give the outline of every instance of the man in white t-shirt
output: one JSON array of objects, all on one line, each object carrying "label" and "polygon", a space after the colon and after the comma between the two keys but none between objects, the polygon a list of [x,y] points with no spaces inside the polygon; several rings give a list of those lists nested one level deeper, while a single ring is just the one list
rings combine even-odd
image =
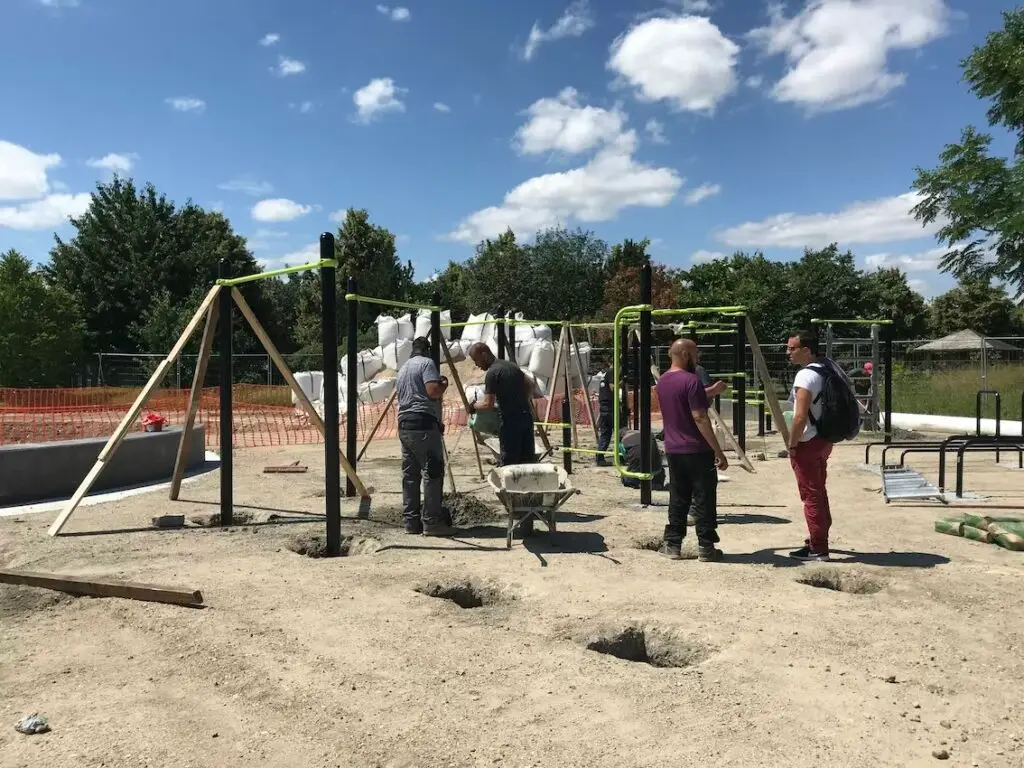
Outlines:
[{"label": "man in white t-shirt", "polygon": [[816,400],[824,385],[824,376],[807,366],[818,361],[818,343],[815,335],[807,330],[792,335],[788,340],[786,351],[791,363],[800,368],[795,377],[790,399],[793,412],[788,451],[802,503],[809,536],[803,547],[790,553],[791,557],[804,561],[827,561],[829,557],[829,532],[832,522],[826,485],[828,459],[832,450],[832,443],[818,436],[815,424],[822,418],[822,404]]}]

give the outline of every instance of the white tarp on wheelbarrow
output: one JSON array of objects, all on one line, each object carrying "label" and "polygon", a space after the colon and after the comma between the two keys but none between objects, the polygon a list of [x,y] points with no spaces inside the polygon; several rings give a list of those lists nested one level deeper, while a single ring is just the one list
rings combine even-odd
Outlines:
[{"label": "white tarp on wheelbarrow", "polygon": [[506,545],[511,549],[514,530],[531,517],[535,517],[545,523],[552,534],[556,532],[555,512],[572,496],[581,492],[574,489],[564,468],[553,464],[534,464],[510,465],[493,469],[488,474],[488,482],[492,490],[504,506],[508,515]]}]

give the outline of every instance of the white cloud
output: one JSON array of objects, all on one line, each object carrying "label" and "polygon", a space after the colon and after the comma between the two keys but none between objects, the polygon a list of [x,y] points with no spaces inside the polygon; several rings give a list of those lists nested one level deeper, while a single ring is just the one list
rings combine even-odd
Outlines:
[{"label": "white cloud", "polygon": [[0,207],[0,226],[20,230],[30,230],[54,228],[66,223],[69,217],[83,215],[92,201],[89,193],[80,194],[53,194],[40,199],[14,206]]},{"label": "white cloud", "polygon": [[433,105],[434,109],[442,113],[451,113],[451,108],[447,104],[440,102],[435,102]]},{"label": "white cloud", "polygon": [[62,164],[61,155],[54,153],[41,155],[21,146],[0,139],[0,199],[14,200],[36,198],[46,195],[50,190],[48,171]]},{"label": "white cloud", "polygon": [[271,71],[281,77],[284,77],[303,73],[306,69],[306,63],[283,56],[279,56],[277,67],[271,67]]},{"label": "white cloud", "polygon": [[664,124],[659,120],[652,118],[646,121],[645,130],[651,141],[656,144],[669,144],[664,132]]},{"label": "white cloud", "polygon": [[164,100],[169,105],[176,111],[185,112],[201,112],[205,110],[206,104],[204,100],[193,97],[170,97]]},{"label": "white cloud", "polygon": [[265,47],[275,45],[280,39],[280,35],[277,33],[267,33],[260,41],[260,45]]},{"label": "white cloud", "polygon": [[289,108],[299,111],[302,114],[307,114],[313,111],[314,105],[313,101],[304,101],[299,103],[290,103]]},{"label": "white cloud", "polygon": [[727,257],[726,253],[715,251],[710,251],[702,249],[693,253],[691,257],[691,264],[703,264],[718,260],[726,259]]},{"label": "white cloud", "polygon": [[343,223],[346,217],[347,209],[343,208],[333,212],[328,215],[328,219],[339,224]]},{"label": "white cloud", "polygon": [[110,153],[100,159],[92,158],[87,161],[87,165],[93,168],[107,170],[113,172],[127,173],[131,171],[139,157],[136,153],[119,154],[117,153]]},{"label": "white cloud", "polygon": [[307,214],[313,210],[312,206],[302,205],[289,199],[281,198],[262,200],[255,204],[251,211],[251,215],[254,220],[262,222],[278,222],[291,221]]},{"label": "white cloud", "polygon": [[403,94],[407,93],[407,89],[397,87],[392,78],[375,78],[354,93],[353,99],[358,111],[358,121],[368,123],[380,115],[389,112],[402,112],[406,109],[400,98]]},{"label": "white cloud", "polygon": [[685,16],[667,18],[657,17],[640,22],[612,43],[607,67],[616,73],[620,81],[633,87],[637,98],[644,102],[666,101],[677,110],[709,113],[737,87],[736,62],[740,47],[724,36],[717,26],[705,17]]},{"label": "white cloud", "polygon": [[745,82],[746,86],[753,89],[759,89],[763,84],[764,80],[763,76],[759,75],[754,75],[747,78]]},{"label": "white cloud", "polygon": [[320,247],[319,242],[314,242],[296,251],[290,252],[280,256],[267,258],[257,259],[257,262],[264,270],[310,263],[320,260]]},{"label": "white cloud", "polygon": [[837,212],[808,214],[786,213],[776,215],[757,222],[747,222],[716,233],[717,240],[734,247],[758,247],[821,248],[835,241],[845,245],[859,243],[881,243],[915,239],[934,234],[945,223],[943,219],[925,227],[912,216],[910,211],[921,199],[916,191],[900,195],[855,202]]},{"label": "white cloud", "polygon": [[870,255],[865,258],[865,264],[868,269],[898,268],[905,272],[936,271],[942,258],[949,252],[948,248],[940,247],[923,252],[912,254],[879,253]]},{"label": "white cloud", "polygon": [[378,4],[375,9],[380,13],[388,17],[391,21],[402,22],[409,21],[411,17],[410,11],[404,7],[389,7],[385,5]]},{"label": "white cloud", "polygon": [[587,0],[579,0],[574,2],[564,11],[562,16],[548,29],[542,29],[536,21],[531,29],[522,51],[522,58],[527,61],[532,59],[540,45],[571,37],[580,37],[595,24]]},{"label": "white cloud", "polygon": [[517,130],[514,145],[521,154],[534,155],[551,151],[572,154],[579,154],[612,142],[623,133],[626,117],[621,111],[580,105],[577,91],[570,87],[562,90],[556,98],[541,98],[526,109],[529,121]]},{"label": "white cloud", "polygon": [[535,231],[558,224],[570,216],[587,223],[613,219],[623,209],[636,206],[663,207],[670,203],[682,184],[682,180],[674,169],[653,167],[635,162],[633,155],[637,145],[636,132],[628,131],[603,148],[586,165],[567,171],[542,175],[525,181],[506,194],[502,204],[477,211],[463,220],[445,239],[473,244],[483,238],[495,237],[509,227],[521,236],[532,235]]},{"label": "white cloud", "polygon": [[906,74],[888,70],[888,56],[893,51],[918,49],[947,33],[951,12],[945,0],[808,0],[804,10],[787,19],[780,3],[770,6],[770,25],[752,30],[748,35],[768,55],[784,54],[789,64],[788,72],[773,86],[772,95],[776,101],[800,105],[813,112],[849,108],[879,100],[906,82]]},{"label": "white cloud", "polygon": [[46,7],[57,8],[72,8],[79,7],[80,3],[80,0],[37,0],[38,3]]},{"label": "white cloud", "polygon": [[722,187],[718,184],[712,184],[706,183],[700,185],[687,193],[684,198],[684,203],[689,206],[698,204],[704,200],[720,193]]},{"label": "white cloud", "polygon": [[689,13],[709,13],[713,10],[713,6],[709,0],[678,0],[683,11]]},{"label": "white cloud", "polygon": [[269,182],[263,181],[259,181],[249,178],[238,178],[217,185],[219,189],[232,192],[240,192],[254,196],[260,196],[268,194],[273,191],[273,187]]}]

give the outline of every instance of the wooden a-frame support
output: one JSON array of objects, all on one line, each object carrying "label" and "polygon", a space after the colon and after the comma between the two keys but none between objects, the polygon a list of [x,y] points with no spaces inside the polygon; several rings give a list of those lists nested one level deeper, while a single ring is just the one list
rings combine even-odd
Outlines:
[{"label": "wooden a-frame support", "polygon": [[[207,321],[189,400],[186,429],[182,432],[172,482],[172,499],[177,498],[187,456],[186,441],[198,407],[201,394],[202,377],[208,365],[216,323],[220,320],[215,301],[223,287],[215,284],[210,290],[167,356],[158,366],[99,454],[96,462],[49,529],[49,536],[58,535],[94,484],[120,445],[135,420],[205,317]],[[326,433],[325,424],[294,377],[273,343],[238,290],[231,288],[233,299],[285,379],[301,405],[322,436]],[[370,493],[342,453],[339,460],[343,469],[352,481],[361,497],[368,498]]]},{"label": "wooden a-frame support", "polygon": [[545,422],[550,423],[555,400],[556,383],[561,379],[566,397],[569,399],[573,440],[573,447],[580,447],[577,425],[577,409],[571,383],[570,361],[575,357],[576,374],[582,383],[585,395],[584,399],[591,427],[594,433],[595,441],[599,441],[599,432],[589,395],[586,390],[587,377],[582,368],[582,359],[578,343],[569,323],[565,322],[562,327],[558,344],[555,353],[555,361],[548,389],[549,394]]}]

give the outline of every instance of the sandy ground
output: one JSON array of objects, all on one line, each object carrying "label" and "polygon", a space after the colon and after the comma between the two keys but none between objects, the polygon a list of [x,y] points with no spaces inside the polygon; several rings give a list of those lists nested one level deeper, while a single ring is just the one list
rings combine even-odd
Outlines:
[{"label": "sandy ground", "polygon": [[[935,533],[933,519],[952,512],[934,503],[886,505],[857,445],[838,448],[830,466],[836,563],[807,567],[784,557],[805,537],[802,515],[788,461],[772,457],[781,445],[773,438],[754,475],[732,466],[720,488],[720,530],[726,563],[670,562],[639,545],[662,532],[667,493],[647,509],[606,470],[579,462],[571,481],[583,492],[565,505],[555,537],[542,533],[506,551],[501,522],[475,526],[453,540],[412,537],[393,524],[401,501],[396,442],[374,444],[362,475],[376,490],[369,522],[356,520],[356,502],[343,501],[344,533],[362,537],[367,554],[316,560],[289,551],[290,540],[323,534],[324,522],[301,514],[323,512],[322,447],[245,450],[236,455],[236,504],[256,522],[229,529],[149,530],[149,519],[160,514],[206,515],[217,511],[218,472],[188,483],[178,503],[159,492],[79,509],[59,539],[45,535],[55,513],[0,518],[0,566],[102,576],[201,589],[207,606],[201,610],[118,599],[77,598],[43,590],[0,585],[0,766],[81,766],[289,766],[664,766],[698,761],[719,766],[925,766],[945,750],[950,766],[1024,766],[1024,707],[1019,680],[1024,643],[1023,554]],[[989,498],[977,506],[992,511],[1024,501],[1024,473],[976,455],[969,460],[968,489]],[[593,639],[634,628],[644,633],[647,655],[665,668],[588,650]],[[458,489],[495,504],[476,472],[468,436],[450,436]],[[466,582],[477,588],[484,605],[468,609],[416,589]],[[817,588],[799,581],[820,571],[840,575],[861,594]],[[32,711],[49,718],[51,733],[24,737],[12,726]],[[310,466],[307,474],[263,474],[262,467],[298,460]],[[932,472],[934,460],[916,456],[912,464]]]}]

